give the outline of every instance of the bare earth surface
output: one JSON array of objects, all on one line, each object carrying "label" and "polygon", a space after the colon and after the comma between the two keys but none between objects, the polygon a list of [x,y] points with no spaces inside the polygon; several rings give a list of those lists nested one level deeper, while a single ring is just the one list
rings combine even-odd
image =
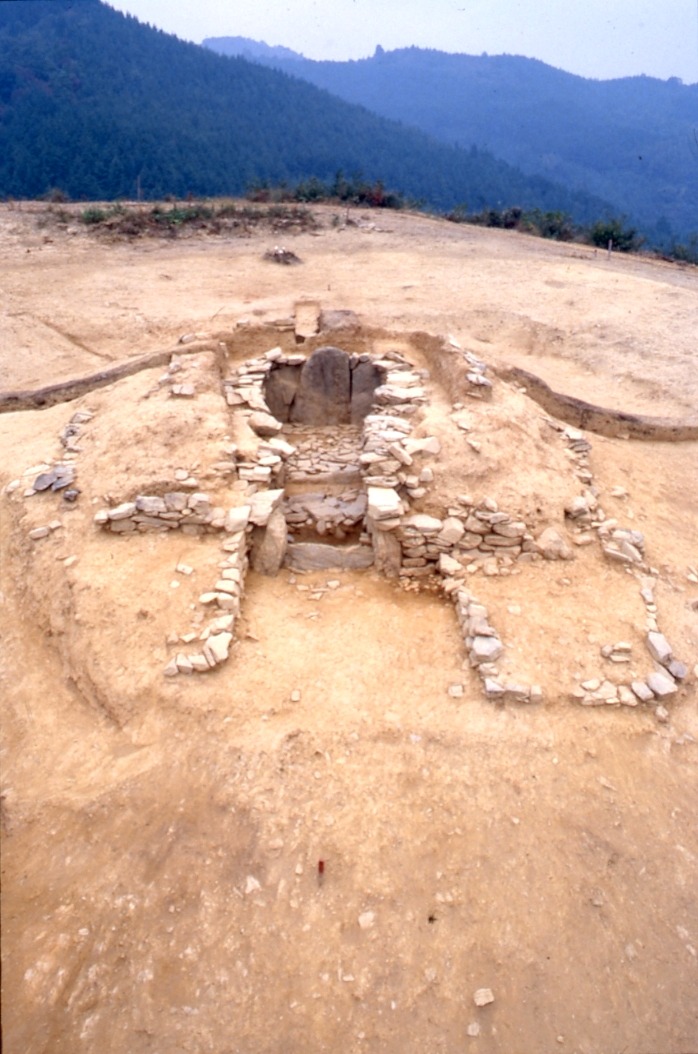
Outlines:
[{"label": "bare earth surface", "polygon": [[[636,581],[586,548],[571,562],[528,566],[506,579],[474,575],[470,587],[489,608],[520,674],[545,686],[545,702],[535,707],[487,703],[467,663],[452,606],[434,592],[407,592],[372,572],[250,577],[232,661],[202,678],[163,679],[167,634],[181,628],[218,559],[214,544],[178,535],[109,538],[92,526],[94,508],[162,464],[192,466],[225,437],[226,422],[203,398],[156,428],[157,403],[144,397],[162,372],[156,369],[47,410],[0,415],[0,542],[2,553],[2,838],[3,1037],[7,1054],[317,1054],[321,1052],[531,1054],[696,1054],[698,1043],[697,689],[694,671],[659,722],[652,707],[583,709],[568,698],[574,678],[598,675],[600,645],[628,639],[640,658],[645,616]],[[353,213],[350,227],[330,208],[317,208],[319,230],[285,239],[304,264],[280,268],[262,258],[284,236],[261,230],[237,237],[107,242],[86,232],[39,226],[40,207],[0,208],[0,390],[37,388],[173,345],[183,333],[221,334],[288,316],[299,297],[355,312],[366,326],[450,335],[487,362],[520,365],[563,392],[615,409],[682,419],[698,411],[698,271],[404,214]],[[591,435],[593,473],[606,512],[645,534],[663,632],[692,672],[698,657],[698,444],[623,441]],[[482,480],[495,493],[559,507],[567,486],[547,445],[539,406],[513,390],[483,418],[483,462],[461,448],[449,414],[459,395],[433,384],[429,426],[443,438],[436,483],[466,491]],[[58,435],[79,408],[93,411],[76,505],[51,492],[26,499],[3,488],[32,467],[60,457]],[[59,516],[63,526],[38,543],[28,540],[29,530]],[[511,439],[520,426],[521,448],[536,454],[527,465]],[[473,993],[491,988],[495,1001],[478,1008]],[[181,561],[195,568],[189,579],[174,574]],[[448,696],[453,682],[466,685],[462,699]]]}]

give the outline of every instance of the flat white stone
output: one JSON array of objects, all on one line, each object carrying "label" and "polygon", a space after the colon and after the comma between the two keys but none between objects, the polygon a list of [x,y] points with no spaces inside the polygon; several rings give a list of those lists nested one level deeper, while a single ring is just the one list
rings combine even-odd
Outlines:
[{"label": "flat white stone", "polygon": [[223,578],[217,581],[214,588],[217,594],[224,593],[235,596],[239,596],[240,592],[240,585],[235,581]]},{"label": "flat white stone", "polygon": [[222,610],[238,614],[240,609],[240,602],[239,597],[223,592],[216,593],[216,602],[218,607]]},{"label": "flat white stone", "polygon": [[268,445],[282,457],[286,458],[291,456],[297,451],[297,447],[289,443],[280,437],[277,436],[269,438]]},{"label": "flat white stone", "polygon": [[108,516],[110,521],[117,521],[129,518],[135,514],[137,508],[135,502],[126,502],[108,510]]},{"label": "flat white stone", "polygon": [[188,656],[190,662],[192,666],[193,671],[201,673],[207,672],[212,668],[203,654],[198,653],[193,655]]},{"label": "flat white stone", "polygon": [[487,988],[483,988],[475,991],[473,998],[476,1006],[483,1007],[493,1002],[495,997],[491,989]]},{"label": "flat white stone", "polygon": [[638,699],[630,688],[625,685],[620,685],[618,689],[618,694],[621,705],[629,706],[633,707],[638,705]]},{"label": "flat white stone", "polygon": [[393,488],[369,486],[367,490],[367,496],[368,502],[367,509],[369,517],[375,520],[393,519],[400,516],[403,511],[402,502],[398,494]]},{"label": "flat white stone", "polygon": [[435,517],[422,513],[416,513],[406,518],[403,523],[404,528],[411,528],[423,534],[437,534],[443,528],[443,521]]},{"label": "flat white stone", "polygon": [[464,575],[464,568],[457,560],[445,553],[442,553],[439,558],[439,573],[446,577],[455,577]]},{"label": "flat white stone", "polygon": [[435,437],[427,437],[423,439],[410,438],[405,440],[403,444],[404,449],[410,454],[423,453],[435,455],[439,454],[441,450],[441,445],[439,440]]},{"label": "flat white stone", "polygon": [[238,533],[242,531],[246,528],[250,518],[251,508],[250,504],[227,510],[224,525],[224,529],[228,534]]},{"label": "flat white stone", "polygon": [[450,545],[454,545],[461,541],[465,532],[464,524],[459,518],[452,516],[448,516],[443,522],[443,526],[439,533],[438,538],[439,542]]},{"label": "flat white stone", "polygon": [[190,659],[183,653],[179,653],[175,659],[176,666],[179,673],[188,674],[193,674],[193,669]]},{"label": "flat white stone", "polygon": [[172,658],[169,663],[165,667],[163,672],[165,677],[174,677],[179,674],[179,670],[175,658]]},{"label": "flat white stone", "polygon": [[210,665],[217,665],[223,662],[228,658],[230,645],[232,641],[232,634],[228,632],[223,632],[216,634],[212,634],[205,643],[203,649],[203,653]]},{"label": "flat white stone", "polygon": [[251,414],[248,422],[251,428],[259,435],[263,437],[272,437],[282,430],[282,423],[270,414],[261,409],[257,409]]}]

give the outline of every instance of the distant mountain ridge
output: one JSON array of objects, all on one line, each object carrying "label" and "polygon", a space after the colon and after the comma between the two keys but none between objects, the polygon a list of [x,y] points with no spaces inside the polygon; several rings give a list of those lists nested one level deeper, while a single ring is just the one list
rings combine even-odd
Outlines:
[{"label": "distant mountain ridge", "polygon": [[326,62],[258,54],[254,60],[277,67],[383,116],[416,127],[442,141],[467,147],[473,144],[518,167],[530,175],[538,175],[609,200],[618,212],[626,213],[660,240],[698,230],[698,85],[685,86],[676,78],[666,82],[643,77],[606,81],[589,80],[558,70],[537,60],[516,56],[469,56],[415,48],[387,52],[379,47],[371,58],[344,62]]},{"label": "distant mountain ridge", "polygon": [[303,61],[305,57],[301,54],[281,46],[270,46],[262,41],[256,41],[245,37],[235,36],[233,37],[207,38],[202,41],[202,46],[226,56],[235,56],[253,59],[268,60],[271,64],[274,60],[285,61]]}]

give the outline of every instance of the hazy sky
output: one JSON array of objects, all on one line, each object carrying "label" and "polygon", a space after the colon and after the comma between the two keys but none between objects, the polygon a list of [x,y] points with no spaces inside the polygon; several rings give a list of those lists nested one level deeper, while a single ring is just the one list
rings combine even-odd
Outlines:
[{"label": "hazy sky", "polygon": [[579,75],[604,79],[644,73],[664,79],[677,75],[689,84],[698,81],[698,0],[109,0],[112,6],[179,37],[198,43],[211,36],[243,36],[292,48],[311,58],[344,59],[371,56],[379,43],[387,50],[414,45],[452,52],[527,55]]}]

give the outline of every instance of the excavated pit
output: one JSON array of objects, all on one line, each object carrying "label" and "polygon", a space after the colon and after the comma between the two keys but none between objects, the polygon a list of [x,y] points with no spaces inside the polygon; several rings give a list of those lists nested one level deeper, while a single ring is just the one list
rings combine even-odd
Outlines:
[{"label": "excavated pit", "polygon": [[302,561],[305,550],[293,549],[296,544],[331,546],[347,550],[342,555],[326,552],[328,562],[349,560],[357,566],[370,566],[373,561],[370,538],[364,531],[367,497],[360,461],[363,437],[363,422],[373,405],[375,391],[383,381],[383,371],[372,362],[370,356],[350,354],[337,347],[320,348],[302,365],[280,365],[272,367],[266,380],[264,395],[269,411],[283,424],[282,437],[297,449],[286,461],[283,510],[289,534],[289,561]]}]

